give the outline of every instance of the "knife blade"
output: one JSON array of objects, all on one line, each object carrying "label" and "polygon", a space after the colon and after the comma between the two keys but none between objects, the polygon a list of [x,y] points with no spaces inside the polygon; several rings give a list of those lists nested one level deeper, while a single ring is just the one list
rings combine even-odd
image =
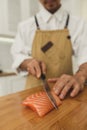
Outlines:
[{"label": "knife blade", "polygon": [[55,109],[59,109],[58,108],[56,101],[51,93],[50,87],[49,86],[46,80],[46,76],[43,74],[41,74],[41,79],[43,82],[43,88],[47,95],[49,99],[53,105]]}]

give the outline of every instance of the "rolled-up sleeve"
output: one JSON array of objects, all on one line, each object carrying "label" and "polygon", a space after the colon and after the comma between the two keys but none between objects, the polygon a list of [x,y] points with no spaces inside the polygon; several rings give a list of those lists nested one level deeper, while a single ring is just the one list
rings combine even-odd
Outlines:
[{"label": "rolled-up sleeve", "polygon": [[13,63],[12,68],[17,70],[21,63],[26,59],[32,58],[31,57],[29,54],[29,48],[27,46],[25,39],[23,30],[21,26],[21,23],[18,27],[18,29],[16,37],[13,44],[11,48],[11,53],[13,57]]},{"label": "rolled-up sleeve", "polygon": [[79,66],[82,64],[87,62],[87,23],[86,23],[82,21],[78,28],[79,28],[78,31],[79,31],[78,34],[77,38],[75,42],[75,53],[77,60],[78,67]]}]

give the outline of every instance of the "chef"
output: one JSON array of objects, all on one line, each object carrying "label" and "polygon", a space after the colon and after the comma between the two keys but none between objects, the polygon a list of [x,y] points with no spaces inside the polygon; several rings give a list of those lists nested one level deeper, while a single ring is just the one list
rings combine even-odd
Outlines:
[{"label": "chef", "polygon": [[[61,98],[59,99],[64,99],[68,92],[70,92],[70,97],[75,97],[78,93],[84,89],[84,84],[87,78],[87,24],[82,20],[81,19],[71,15],[68,11],[64,10],[61,4],[61,0],[39,0],[43,7],[36,15],[30,18],[24,22],[20,23],[18,28],[18,32],[11,50],[13,57],[14,60],[13,67],[14,68],[18,70],[18,72],[27,72],[27,78],[26,89],[33,87],[40,86],[42,83],[41,78],[40,80],[41,73],[45,74],[47,79],[49,83],[54,83],[53,88],[54,92]],[[73,75],[72,66],[72,58],[73,54],[77,58],[78,66],[78,71],[74,74]]]}]

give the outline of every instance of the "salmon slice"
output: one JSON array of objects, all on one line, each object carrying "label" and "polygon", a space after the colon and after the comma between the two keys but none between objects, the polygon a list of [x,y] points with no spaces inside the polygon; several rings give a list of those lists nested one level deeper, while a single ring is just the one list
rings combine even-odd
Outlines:
[{"label": "salmon slice", "polygon": [[[33,94],[28,97],[23,101],[23,105],[27,106],[34,111],[38,113],[37,114],[41,117],[45,115],[49,112],[54,109],[54,107],[48,97],[44,91],[40,91],[40,92]],[[58,96],[54,94],[56,93],[52,92],[51,92],[56,101],[57,105],[57,106],[61,105],[61,102]]]}]

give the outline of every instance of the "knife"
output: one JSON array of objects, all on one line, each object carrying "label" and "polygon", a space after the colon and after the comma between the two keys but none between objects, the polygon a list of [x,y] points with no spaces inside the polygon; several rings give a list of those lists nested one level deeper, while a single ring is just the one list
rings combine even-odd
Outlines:
[{"label": "knife", "polygon": [[55,109],[59,109],[58,108],[56,101],[51,93],[50,87],[49,86],[46,80],[46,76],[43,74],[41,74],[41,79],[43,82],[43,88],[47,95],[49,99],[53,105]]}]

